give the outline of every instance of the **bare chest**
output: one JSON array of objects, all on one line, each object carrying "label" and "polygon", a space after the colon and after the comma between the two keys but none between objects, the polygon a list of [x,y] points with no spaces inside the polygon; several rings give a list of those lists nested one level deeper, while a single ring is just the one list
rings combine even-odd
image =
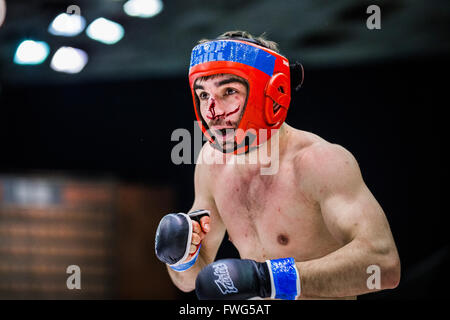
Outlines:
[{"label": "bare chest", "polygon": [[230,170],[225,174],[221,175],[222,179],[218,179],[214,188],[214,197],[218,211],[226,227],[231,240],[238,250],[242,258],[249,258],[260,261],[282,257],[292,256],[300,261],[322,256],[335,249],[337,244],[328,231],[322,219],[319,206],[307,198],[303,192],[291,166],[282,166],[276,175],[270,175],[266,176],[250,172],[246,173]]}]

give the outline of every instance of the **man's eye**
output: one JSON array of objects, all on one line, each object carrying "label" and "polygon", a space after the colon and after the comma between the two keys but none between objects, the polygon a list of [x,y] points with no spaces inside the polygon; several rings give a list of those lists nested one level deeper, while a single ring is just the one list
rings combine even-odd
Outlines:
[{"label": "man's eye", "polygon": [[208,94],[204,92],[200,93],[199,97],[201,100],[205,100],[208,99]]},{"label": "man's eye", "polygon": [[226,95],[230,95],[236,93],[237,91],[235,89],[229,88],[226,90]]}]

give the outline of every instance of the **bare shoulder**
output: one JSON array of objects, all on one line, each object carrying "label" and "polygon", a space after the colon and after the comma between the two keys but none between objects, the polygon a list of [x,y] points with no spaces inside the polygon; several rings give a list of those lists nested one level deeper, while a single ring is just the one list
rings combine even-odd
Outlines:
[{"label": "bare shoulder", "polygon": [[212,184],[218,173],[218,169],[220,169],[221,165],[219,165],[225,161],[222,154],[215,149],[207,141],[202,147],[196,160],[195,169],[195,185],[196,189],[206,192],[210,193],[211,188]]},{"label": "bare shoulder", "polygon": [[193,209],[201,209],[208,208],[214,216],[215,210],[212,210],[215,208],[213,195],[211,190],[212,182],[211,166],[200,159],[208,156],[208,144],[205,144],[202,148],[199,154],[199,158],[197,160],[195,165],[194,180],[194,189],[195,197],[194,202]]},{"label": "bare shoulder", "polygon": [[351,188],[361,183],[362,179],[360,169],[356,159],[347,149],[340,145],[331,143],[320,137],[311,133],[302,131],[304,132],[297,132],[302,143],[294,150],[293,162],[294,160],[295,173],[301,185],[313,194],[331,192],[335,192],[347,188]]},{"label": "bare shoulder", "polygon": [[202,185],[208,185],[209,183],[210,173],[211,167],[210,163],[213,163],[214,157],[214,150],[209,143],[205,143],[199,153],[198,157],[196,161],[195,170],[195,182],[196,184],[201,182]]}]

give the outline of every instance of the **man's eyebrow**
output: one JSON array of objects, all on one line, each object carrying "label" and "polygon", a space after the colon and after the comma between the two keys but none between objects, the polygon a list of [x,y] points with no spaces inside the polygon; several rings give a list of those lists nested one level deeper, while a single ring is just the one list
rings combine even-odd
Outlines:
[{"label": "man's eyebrow", "polygon": [[198,89],[202,89],[203,91],[204,87],[203,86],[198,84],[194,84],[194,90]]},{"label": "man's eyebrow", "polygon": [[244,85],[246,85],[245,81],[242,80],[237,78],[232,77],[232,78],[225,79],[221,81],[215,83],[216,87],[219,87],[223,85],[231,83],[236,83],[234,82],[240,83]]}]

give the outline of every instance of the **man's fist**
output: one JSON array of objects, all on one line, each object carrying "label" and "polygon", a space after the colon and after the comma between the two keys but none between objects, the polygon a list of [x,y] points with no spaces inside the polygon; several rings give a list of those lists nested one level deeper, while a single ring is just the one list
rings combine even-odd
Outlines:
[{"label": "man's fist", "polygon": [[156,232],[155,243],[155,249],[157,257],[163,262],[172,267],[177,267],[191,260],[195,256],[199,249],[201,242],[209,230],[210,217],[209,216],[209,211],[205,210],[198,210],[188,214],[182,213],[172,213],[163,217]]}]

